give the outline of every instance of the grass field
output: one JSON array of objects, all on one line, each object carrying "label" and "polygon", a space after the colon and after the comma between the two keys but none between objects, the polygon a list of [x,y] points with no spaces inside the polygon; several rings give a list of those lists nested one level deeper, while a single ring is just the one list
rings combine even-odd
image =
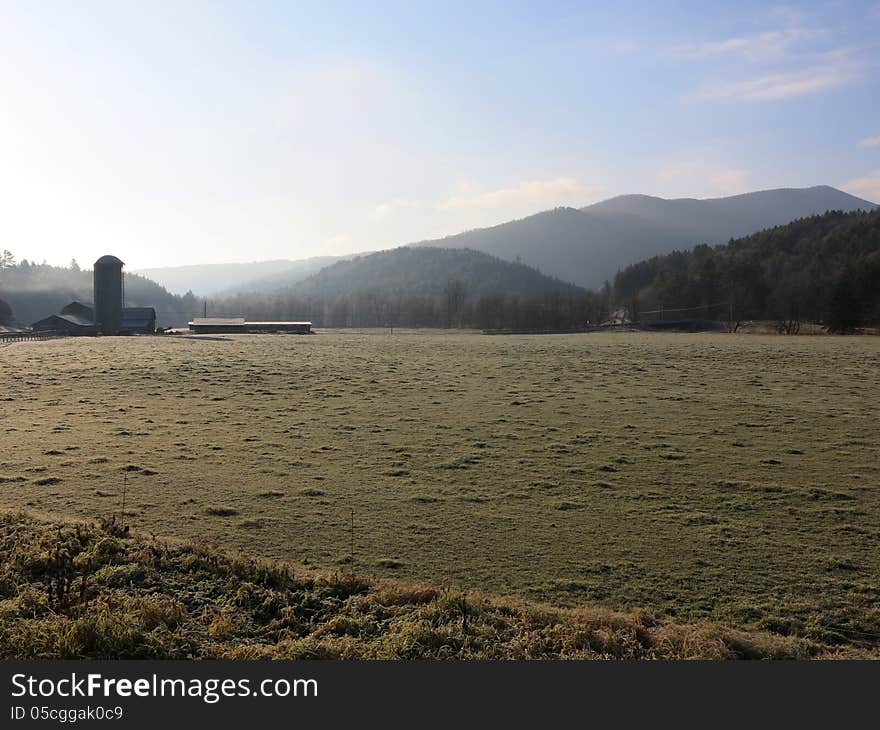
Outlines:
[{"label": "grass field", "polygon": [[354,510],[355,567],[361,572],[520,595],[562,606],[590,603],[621,610],[642,607],[684,622],[706,619],[831,643],[880,644],[880,338],[644,334],[501,337],[466,335],[324,333],[313,337],[143,338],[74,339],[10,345],[0,350],[0,505],[42,513],[93,518],[119,511],[127,474],[126,520],[134,530],[167,538],[206,537],[234,551],[331,569],[350,562],[350,517]]}]

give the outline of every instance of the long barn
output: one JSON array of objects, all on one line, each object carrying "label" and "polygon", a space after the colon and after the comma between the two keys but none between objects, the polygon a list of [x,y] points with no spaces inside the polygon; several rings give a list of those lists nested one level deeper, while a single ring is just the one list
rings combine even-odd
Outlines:
[{"label": "long barn", "polygon": [[312,323],[308,321],[248,321],[243,318],[195,318],[189,324],[190,331],[194,333],[211,334],[285,333],[298,334],[311,334]]}]

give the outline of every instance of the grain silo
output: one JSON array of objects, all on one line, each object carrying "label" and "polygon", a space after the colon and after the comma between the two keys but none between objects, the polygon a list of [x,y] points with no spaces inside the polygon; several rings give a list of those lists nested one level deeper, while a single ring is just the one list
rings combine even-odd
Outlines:
[{"label": "grain silo", "polygon": [[123,277],[122,270],[124,263],[117,257],[110,255],[104,255],[94,263],[94,312],[97,331],[106,335],[115,335],[120,331],[122,320],[123,298]]}]

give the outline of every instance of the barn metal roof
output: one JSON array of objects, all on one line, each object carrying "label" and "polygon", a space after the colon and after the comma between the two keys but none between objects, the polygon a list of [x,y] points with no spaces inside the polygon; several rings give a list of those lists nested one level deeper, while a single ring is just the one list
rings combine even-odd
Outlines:
[{"label": "barn metal roof", "polygon": [[94,322],[86,318],[71,314],[53,314],[37,322],[32,326],[36,326],[49,320],[58,319],[62,320],[79,327],[94,327]]},{"label": "barn metal roof", "polygon": [[193,325],[210,326],[245,326],[245,318],[195,318],[189,323]]},{"label": "barn metal roof", "polygon": [[244,325],[251,326],[294,326],[292,325],[301,326],[311,326],[313,322],[307,321],[247,321]]}]

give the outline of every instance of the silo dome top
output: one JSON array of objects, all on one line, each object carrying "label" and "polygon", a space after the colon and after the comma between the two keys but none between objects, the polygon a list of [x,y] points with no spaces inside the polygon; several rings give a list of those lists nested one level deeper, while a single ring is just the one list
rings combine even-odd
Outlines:
[{"label": "silo dome top", "polygon": [[112,255],[104,255],[95,262],[94,266],[104,266],[113,265],[121,267],[124,266],[124,262],[123,262],[118,258]]}]

